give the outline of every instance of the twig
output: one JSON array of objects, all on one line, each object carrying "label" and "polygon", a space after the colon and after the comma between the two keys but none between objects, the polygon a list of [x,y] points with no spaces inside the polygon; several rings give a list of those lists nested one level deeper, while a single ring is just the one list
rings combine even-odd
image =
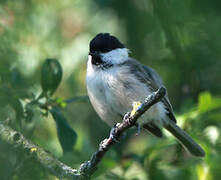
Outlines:
[{"label": "twig", "polygon": [[69,104],[77,101],[80,102],[78,101],[82,102],[80,101],[84,102],[88,102],[89,101],[89,97],[87,96],[78,96],[65,100],[65,102]]},{"label": "twig", "polygon": [[116,127],[114,128],[115,132],[114,133],[114,138],[111,134],[109,138],[108,138],[104,140],[100,143],[98,151],[93,154],[90,160],[82,164],[80,168],[80,173],[85,179],[89,179],[92,174],[96,171],[97,167],[97,166],[102,159],[105,154],[110,148],[111,146],[117,142],[116,139],[119,139],[123,132],[133,126],[135,126],[137,121],[139,117],[143,114],[153,105],[158,102],[164,97],[166,93],[166,88],[162,87],[157,91],[153,93],[148,97],[146,99],[144,103],[140,105],[140,106],[132,117],[128,115],[122,122],[123,123],[118,123]]}]

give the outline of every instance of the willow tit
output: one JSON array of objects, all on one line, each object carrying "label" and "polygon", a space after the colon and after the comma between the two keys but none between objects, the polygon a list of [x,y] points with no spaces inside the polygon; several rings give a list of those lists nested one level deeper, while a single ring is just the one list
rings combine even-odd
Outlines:
[{"label": "willow tit", "polygon": [[[86,84],[89,97],[91,103],[101,119],[111,126],[121,121],[126,113],[132,110],[134,102],[143,102],[145,98],[163,85],[163,83],[159,75],[151,68],[143,65],[129,56],[129,50],[115,37],[107,33],[100,33],[93,38],[90,42],[89,52],[87,66]],[[141,126],[157,137],[162,137],[162,133],[161,128],[163,127],[170,131],[194,156],[204,156],[205,154],[204,150],[184,131],[176,125],[176,119],[174,115],[173,110],[167,95],[162,100],[154,105],[138,120]]]}]

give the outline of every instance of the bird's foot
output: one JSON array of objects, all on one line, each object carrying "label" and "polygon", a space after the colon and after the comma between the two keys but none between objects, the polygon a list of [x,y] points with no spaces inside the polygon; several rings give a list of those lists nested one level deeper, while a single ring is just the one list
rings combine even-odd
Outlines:
[{"label": "bird's foot", "polygon": [[127,124],[132,125],[131,122],[131,118],[130,120],[131,114],[132,113],[128,112],[124,115],[123,122],[124,120]]},{"label": "bird's foot", "polygon": [[128,112],[124,115],[123,119],[124,121],[129,119],[131,115],[131,114],[132,113]]}]

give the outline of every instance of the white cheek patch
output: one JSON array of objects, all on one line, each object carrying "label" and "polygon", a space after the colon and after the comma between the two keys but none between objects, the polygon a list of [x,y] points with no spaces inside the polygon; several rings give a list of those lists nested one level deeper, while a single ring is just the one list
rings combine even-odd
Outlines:
[{"label": "white cheek patch", "polygon": [[88,55],[87,68],[87,76],[89,76],[94,73],[94,68],[92,67],[92,63],[91,62],[92,60],[92,56],[90,55]]},{"label": "white cheek patch", "polygon": [[90,55],[88,55],[88,61],[91,61],[92,60],[92,56]]},{"label": "white cheek patch", "polygon": [[101,54],[102,58],[103,61],[112,63],[113,64],[119,64],[125,62],[128,58],[128,54],[129,50],[126,48],[119,48],[117,49],[116,49],[106,53],[103,53]]}]

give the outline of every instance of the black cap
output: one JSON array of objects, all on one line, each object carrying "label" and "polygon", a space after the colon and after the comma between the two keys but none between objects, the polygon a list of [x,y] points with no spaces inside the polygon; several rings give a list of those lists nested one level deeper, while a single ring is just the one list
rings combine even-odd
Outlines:
[{"label": "black cap", "polygon": [[115,49],[120,48],[125,48],[125,47],[117,38],[113,36],[108,33],[100,33],[96,35],[90,42],[90,51],[91,53],[96,52],[101,52],[103,53],[108,52]]}]

